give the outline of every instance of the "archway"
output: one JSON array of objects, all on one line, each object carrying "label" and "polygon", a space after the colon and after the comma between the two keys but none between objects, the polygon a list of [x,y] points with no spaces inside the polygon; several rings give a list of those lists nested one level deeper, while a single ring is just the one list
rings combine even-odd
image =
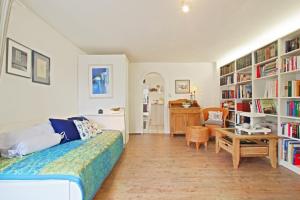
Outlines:
[{"label": "archway", "polygon": [[143,114],[143,133],[163,133],[164,131],[164,106],[165,100],[164,98],[165,86],[163,77],[158,73],[154,72],[153,72],[146,74],[143,80]]}]

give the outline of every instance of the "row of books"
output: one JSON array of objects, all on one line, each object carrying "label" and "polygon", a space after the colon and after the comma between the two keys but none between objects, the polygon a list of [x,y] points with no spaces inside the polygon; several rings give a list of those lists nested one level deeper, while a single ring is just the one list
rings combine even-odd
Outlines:
[{"label": "row of books", "polygon": [[277,48],[277,42],[275,42],[267,46],[256,51],[255,52],[255,63],[259,63],[272,58],[277,56],[278,55]]},{"label": "row of books", "polygon": [[281,145],[281,159],[293,165],[299,166],[300,164],[300,141],[289,139],[283,139]]},{"label": "row of books", "polygon": [[271,114],[276,115],[277,113],[277,105],[275,101],[276,100],[270,99],[260,99],[262,100],[256,99],[255,102],[256,107],[256,111],[259,113]]},{"label": "row of books", "polygon": [[251,119],[249,117],[241,116],[238,112],[236,115],[236,122],[237,124],[250,123]]},{"label": "row of books", "polygon": [[286,136],[300,139],[300,123],[296,122],[285,122],[281,123],[281,134],[284,136]]},{"label": "row of books", "polygon": [[285,58],[284,57],[282,65],[281,69],[281,72],[286,72],[290,71],[299,70],[300,68],[300,56],[291,56],[293,57]]},{"label": "row of books", "polygon": [[225,108],[233,110],[235,109],[235,102],[233,101],[228,101],[226,102],[222,102],[221,105],[222,108]]},{"label": "row of books", "polygon": [[297,49],[299,49],[300,45],[300,37],[297,37],[290,40],[288,40],[284,43],[286,43],[285,46],[285,52],[287,53]]},{"label": "row of books", "polygon": [[290,101],[287,101],[286,105],[287,107],[286,106],[287,112],[287,116],[298,117],[300,117],[300,101],[294,100]]},{"label": "row of books", "polygon": [[278,80],[267,80],[266,83],[265,87],[264,96],[265,98],[269,98],[278,97]]},{"label": "row of books", "polygon": [[221,76],[234,72],[235,68],[234,63],[235,62],[231,63],[220,68],[220,76]]},{"label": "row of books", "polygon": [[240,82],[247,81],[251,80],[252,74],[250,73],[238,73],[237,76],[237,82]]},{"label": "row of books", "polygon": [[228,120],[232,122],[235,122],[235,113],[233,112],[229,112],[228,116]]},{"label": "row of books", "polygon": [[236,66],[237,70],[239,70],[249,66],[252,65],[252,56],[253,55],[249,54],[248,55],[241,58],[236,61]]},{"label": "row of books", "polygon": [[237,93],[237,98],[252,98],[252,85],[250,84],[246,84],[248,85],[241,85],[237,86],[237,87],[236,90],[237,88],[236,95]]},{"label": "row of books", "polygon": [[234,90],[223,90],[222,93],[222,99],[230,99],[235,98],[235,95]]},{"label": "row of books", "polygon": [[284,96],[287,97],[296,97],[300,96],[300,80],[289,80],[291,81],[286,81],[284,87]]},{"label": "row of books", "polygon": [[223,77],[220,78],[220,86],[231,84],[235,83],[234,82],[234,74],[231,74],[231,75]]},{"label": "row of books", "polygon": [[257,65],[256,68],[256,78],[260,78],[262,77],[269,76],[273,75],[277,73],[277,64],[275,60],[274,62],[272,62],[262,65]]}]

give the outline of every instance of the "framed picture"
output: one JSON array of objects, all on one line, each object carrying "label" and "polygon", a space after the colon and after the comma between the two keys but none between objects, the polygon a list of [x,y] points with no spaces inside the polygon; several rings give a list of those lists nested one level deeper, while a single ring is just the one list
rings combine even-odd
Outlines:
[{"label": "framed picture", "polygon": [[90,65],[89,68],[89,84],[90,96],[93,97],[112,97],[112,65]]},{"label": "framed picture", "polygon": [[38,83],[48,85],[50,85],[50,58],[35,51],[33,51],[32,56],[33,67],[32,68],[32,81]]},{"label": "framed picture", "polygon": [[29,48],[8,38],[7,41],[7,57],[6,62],[7,66],[6,71],[9,74],[11,74],[24,77],[29,78],[31,77],[32,69],[32,50]]},{"label": "framed picture", "polygon": [[178,94],[186,94],[190,93],[190,80],[175,80],[175,93]]}]

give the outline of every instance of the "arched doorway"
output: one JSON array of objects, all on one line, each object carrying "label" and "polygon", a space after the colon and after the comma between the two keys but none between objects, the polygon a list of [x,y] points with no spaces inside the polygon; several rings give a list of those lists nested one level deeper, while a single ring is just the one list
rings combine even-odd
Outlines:
[{"label": "arched doorway", "polygon": [[162,76],[158,73],[154,72],[150,73],[149,73],[144,77],[143,82],[143,133],[163,133],[164,131],[164,90],[165,92],[164,80]]}]

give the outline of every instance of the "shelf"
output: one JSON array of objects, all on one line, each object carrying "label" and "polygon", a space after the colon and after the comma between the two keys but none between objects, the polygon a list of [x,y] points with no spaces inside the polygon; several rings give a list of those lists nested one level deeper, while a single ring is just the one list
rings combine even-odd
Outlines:
[{"label": "shelf", "polygon": [[265,113],[266,117],[278,117],[278,115],[276,114],[266,114]]},{"label": "shelf", "polygon": [[300,54],[300,49],[295,49],[295,50],[285,53],[280,57],[286,58],[285,57],[293,56],[299,54]]},{"label": "shelf", "polygon": [[286,116],[280,116],[281,118],[292,119],[296,120],[300,120],[300,117]]},{"label": "shelf", "polygon": [[280,99],[300,99],[300,97],[280,97]]},{"label": "shelf", "polygon": [[280,160],[279,163],[281,165],[296,173],[300,175],[300,167],[293,165],[283,160]]},{"label": "shelf", "polygon": [[253,81],[251,80],[247,80],[245,81],[237,82],[236,85],[243,84],[251,83]]},{"label": "shelf", "polygon": [[231,112],[235,112],[235,110],[230,109],[227,111]]},{"label": "shelf", "polygon": [[233,84],[229,84],[220,86],[221,87],[228,87],[235,86],[235,83],[231,83]]},{"label": "shelf", "polygon": [[300,141],[300,139],[298,138],[294,138],[289,136],[283,135],[278,135],[281,137],[287,138],[295,140]]},{"label": "shelf", "polygon": [[274,75],[264,76],[259,78],[255,78],[255,80],[262,80],[274,78],[278,76],[278,74],[272,74]]},{"label": "shelf", "polygon": [[237,126],[236,128],[241,131],[247,132],[249,135],[252,134],[259,133],[263,133],[268,134],[266,133],[271,133],[271,129],[267,128],[255,129],[247,129],[240,126]]},{"label": "shelf", "polygon": [[255,64],[255,66],[260,65],[274,61],[276,61],[278,57],[279,56],[274,57],[269,59]]},{"label": "shelf", "polygon": [[280,75],[286,75],[295,73],[299,73],[300,71],[300,69],[296,69],[298,70],[294,70],[285,72],[281,72]]},{"label": "shelf", "polygon": [[239,112],[240,115],[245,117],[256,118],[264,117],[267,115],[263,113],[258,113],[244,112]]},{"label": "shelf", "polygon": [[252,100],[252,98],[237,98],[237,100]]},{"label": "shelf", "polygon": [[234,101],[236,99],[234,98],[230,98],[226,99],[220,99],[223,101]]},{"label": "shelf", "polygon": [[252,71],[252,65],[251,65],[249,66],[248,66],[238,70],[236,70],[236,73],[243,73],[241,72],[250,71],[248,70]]},{"label": "shelf", "polygon": [[279,98],[277,97],[262,97],[260,98],[255,98],[253,99],[260,100],[276,100]]},{"label": "shelf", "polygon": [[220,76],[220,78],[228,76],[234,74],[236,72],[230,72],[230,73]]}]

